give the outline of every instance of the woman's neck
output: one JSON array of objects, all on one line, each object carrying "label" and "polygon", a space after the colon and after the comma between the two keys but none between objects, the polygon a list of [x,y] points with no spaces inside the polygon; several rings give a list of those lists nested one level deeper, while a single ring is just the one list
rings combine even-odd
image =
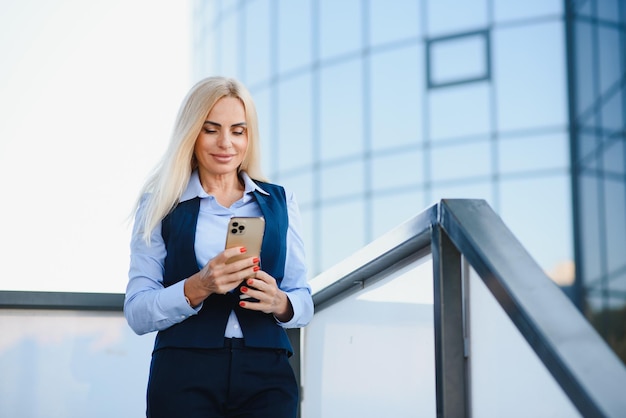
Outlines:
[{"label": "woman's neck", "polygon": [[200,181],[202,186],[206,193],[214,196],[221,205],[225,207],[230,207],[233,203],[241,198],[245,189],[243,183],[240,179],[237,173],[222,175],[207,175],[203,176],[200,172]]}]

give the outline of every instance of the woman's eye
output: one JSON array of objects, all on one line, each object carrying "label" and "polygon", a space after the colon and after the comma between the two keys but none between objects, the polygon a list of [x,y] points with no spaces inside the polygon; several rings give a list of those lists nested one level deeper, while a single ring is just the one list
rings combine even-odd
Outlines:
[{"label": "woman's eye", "polygon": [[245,131],[246,130],[240,130],[238,131],[233,131],[233,134],[236,135],[243,135]]},{"label": "woman's eye", "polygon": [[204,128],[204,132],[207,134],[213,134],[217,132],[216,130],[212,129],[210,129]]}]

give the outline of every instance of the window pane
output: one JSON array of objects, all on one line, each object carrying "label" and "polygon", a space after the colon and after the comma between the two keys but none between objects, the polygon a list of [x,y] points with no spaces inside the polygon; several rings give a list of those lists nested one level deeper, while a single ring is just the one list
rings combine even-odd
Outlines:
[{"label": "window pane", "polygon": [[577,110],[579,114],[586,111],[592,106],[595,99],[594,87],[596,81],[595,77],[594,64],[596,61],[594,58],[594,49],[592,45],[593,34],[592,33],[592,25],[583,21],[578,21],[575,23],[576,53],[575,51],[577,88],[576,93],[578,104]]},{"label": "window pane", "polygon": [[371,81],[371,143],[374,150],[386,149],[421,142],[423,135],[423,70],[422,47],[417,45],[409,47],[371,55],[371,69],[370,73]]},{"label": "window pane", "polygon": [[423,150],[408,150],[388,155],[376,156],[372,159],[371,164],[372,170],[371,174],[372,178],[372,187],[374,191],[381,191],[402,188],[414,187],[419,184],[423,184],[424,163]]},{"label": "window pane", "polygon": [[565,125],[567,121],[566,114],[566,83],[564,58],[563,25],[559,22],[496,30],[492,31],[494,43],[494,76],[497,87],[498,125],[501,130],[511,130],[553,125]]},{"label": "window pane", "polygon": [[314,195],[313,191],[314,183],[314,179],[313,172],[308,170],[300,170],[296,173],[291,173],[288,175],[278,177],[278,182],[287,189],[292,190],[295,194],[299,206],[309,206],[313,204],[314,200]]},{"label": "window pane", "polygon": [[344,0],[340,1],[332,0],[319,0],[320,22],[324,22],[319,26],[320,38],[320,54],[322,60],[330,58],[339,55],[360,50],[363,46],[361,28],[362,24],[361,5],[361,0]]},{"label": "window pane", "polygon": [[594,177],[582,175],[580,178],[580,183],[581,195],[580,200],[581,204],[580,213],[583,217],[581,225],[581,231],[580,244],[582,248],[582,253],[583,261],[582,265],[584,269],[583,276],[585,280],[585,285],[592,283],[600,278],[602,274],[601,237],[600,214],[598,186],[598,180]]},{"label": "window pane", "polygon": [[624,102],[623,97],[624,91],[617,91],[615,94],[611,95],[609,99],[603,104],[601,109],[602,115],[602,128],[611,131],[621,131],[623,132],[626,127],[624,124],[624,117],[625,117],[623,109]]},{"label": "window pane", "polygon": [[272,134],[272,108],[270,94],[270,90],[266,89],[251,91],[257,111],[259,122],[259,130],[261,149],[261,157],[262,167],[266,175],[273,176],[276,169],[275,142],[275,138]]},{"label": "window pane", "polygon": [[401,224],[407,220],[420,213],[426,208],[426,204],[423,198],[423,193],[419,190],[404,189],[402,192],[390,194],[375,194],[371,202],[372,208],[373,224],[373,239],[377,238]]},{"label": "window pane", "polygon": [[334,166],[321,168],[321,198],[325,200],[357,195],[361,196],[364,192],[364,160],[355,161]]},{"label": "window pane", "polygon": [[270,38],[272,34],[272,17],[269,12],[269,2],[263,1],[257,1],[255,2],[249,2],[247,9],[244,13],[245,17],[245,61],[243,82],[250,86],[269,79],[270,77],[271,65]]},{"label": "window pane", "polygon": [[605,27],[598,25],[597,28],[599,38],[598,42],[600,58],[600,93],[605,94],[609,88],[621,82],[624,70],[623,66],[624,54],[624,44],[620,40],[621,33],[619,29],[611,27]]},{"label": "window pane", "polygon": [[278,147],[273,151],[278,154],[277,162],[281,171],[311,166],[313,162],[314,150],[312,140],[313,129],[311,120],[312,112],[311,77],[309,72],[301,76],[281,82],[277,87],[279,97],[278,102],[278,131],[274,133],[278,139]]},{"label": "window pane", "polygon": [[436,40],[430,43],[429,54],[430,77],[429,81],[429,85],[434,86],[489,77],[487,52],[488,48],[486,31],[478,34],[474,34],[446,39]]},{"label": "window pane", "polygon": [[462,1],[454,0],[428,0],[428,4],[427,8],[428,12],[428,36],[432,36],[467,30],[472,30],[487,27],[487,0],[466,0]]},{"label": "window pane", "polygon": [[498,163],[500,172],[504,174],[511,173],[516,173],[557,168],[566,170],[569,166],[569,138],[564,134],[553,134],[528,137],[502,138],[498,143],[499,159]]},{"label": "window pane", "polygon": [[603,164],[604,170],[608,173],[620,176],[626,175],[626,163],[625,159],[626,155],[624,139],[614,141],[609,145],[607,145],[603,152]]},{"label": "window pane", "polygon": [[608,265],[608,272],[613,272],[626,269],[626,260],[625,256],[626,250],[626,186],[623,181],[605,180],[604,183],[605,204],[604,202],[606,237],[606,253]]},{"label": "window pane", "polygon": [[433,147],[431,151],[431,159],[432,181],[436,182],[444,180],[460,179],[464,179],[468,177],[486,177],[491,175],[492,148],[491,143],[488,139],[479,142],[465,143],[452,146],[441,146]]},{"label": "window pane", "polygon": [[463,137],[480,134],[484,135],[490,133],[490,104],[489,83],[482,82],[429,90],[430,114],[430,137],[434,140],[445,138]]},{"label": "window pane", "polygon": [[368,2],[370,7],[369,18],[370,29],[369,33],[371,45],[375,45],[402,40],[408,38],[415,38],[421,34],[420,27],[420,2],[413,0],[395,0],[391,2],[387,0],[372,0]]},{"label": "window pane", "polygon": [[478,181],[474,182],[466,182],[448,185],[434,185],[431,192],[432,198],[428,200],[433,203],[434,203],[446,198],[455,199],[485,199],[493,208],[493,184],[488,181]]},{"label": "window pane", "polygon": [[[597,17],[603,20],[614,22],[624,21],[623,0],[600,0],[595,2],[597,6]],[[622,10],[620,10],[619,2],[622,1]]]},{"label": "window pane", "polygon": [[527,0],[521,1],[499,0],[493,0],[494,15],[496,22],[500,23],[504,21],[534,18],[559,15],[563,14],[563,0]]},{"label": "window pane", "polygon": [[219,74],[223,76],[240,78],[243,75],[239,73],[240,66],[239,57],[241,53],[236,46],[240,45],[239,38],[241,31],[238,30],[240,23],[240,14],[230,13],[220,24],[218,57],[217,61],[219,66]]},{"label": "window pane", "polygon": [[501,205],[500,215],[508,227],[544,270],[551,271],[566,263],[573,261],[572,226],[570,181],[567,175],[560,176],[507,180],[502,180],[500,189]]},{"label": "window pane", "polygon": [[364,202],[361,198],[353,201],[345,203],[331,205],[327,204],[321,210],[321,218],[320,222],[321,230],[321,269],[325,270],[347,257],[362,247],[365,243],[365,233]]},{"label": "window pane", "polygon": [[321,79],[321,103],[320,114],[321,124],[319,128],[321,133],[320,143],[322,160],[326,160],[353,155],[358,155],[363,152],[362,101],[361,61],[351,61],[346,63],[323,68],[320,75]]},{"label": "window pane", "polygon": [[310,0],[301,0],[297,1],[289,0],[278,0],[278,49],[279,71],[282,73],[304,66],[310,63],[312,56],[311,47],[312,17]]}]

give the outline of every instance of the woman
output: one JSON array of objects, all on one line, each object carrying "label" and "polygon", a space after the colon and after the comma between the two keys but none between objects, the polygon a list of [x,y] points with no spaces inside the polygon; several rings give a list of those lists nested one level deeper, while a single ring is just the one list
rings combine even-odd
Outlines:
[{"label": "woman", "polygon": [[[168,148],[161,162],[144,187],[138,202],[131,243],[131,261],[124,310],[128,323],[137,334],[157,331],[147,390],[147,417],[296,417],[298,403],[298,387],[287,358],[293,352],[284,328],[306,326],[313,314],[313,305],[306,279],[303,244],[300,235],[300,216],[294,196],[279,186],[265,182],[260,170],[258,125],[255,107],[249,92],[236,80],[211,76],[197,83],[183,101]],[[265,217],[265,231],[260,258],[252,256],[227,264],[229,258],[247,252],[243,246],[224,250],[228,222],[233,216]]]}]

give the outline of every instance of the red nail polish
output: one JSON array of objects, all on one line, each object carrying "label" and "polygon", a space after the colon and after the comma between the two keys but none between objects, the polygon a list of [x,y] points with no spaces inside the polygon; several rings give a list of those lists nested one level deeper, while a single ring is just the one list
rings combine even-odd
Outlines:
[{"label": "red nail polish", "polygon": [[241,287],[241,292],[242,292],[244,293],[248,291],[248,288],[246,287]]},{"label": "red nail polish", "polygon": [[241,247],[240,250],[241,253],[244,253],[248,250],[244,247]]},{"label": "red nail polish", "polygon": [[254,266],[253,268],[253,272],[254,270],[255,272],[260,270],[260,267],[258,266]]},{"label": "red nail polish", "polygon": [[259,263],[260,259],[257,257],[256,257],[252,260],[254,264]]},{"label": "red nail polish", "polygon": [[254,284],[253,283],[253,279],[249,279],[248,281],[247,279],[247,284],[250,285]]},{"label": "red nail polish", "polygon": [[241,307],[245,307],[245,302],[239,302],[239,304]]}]

